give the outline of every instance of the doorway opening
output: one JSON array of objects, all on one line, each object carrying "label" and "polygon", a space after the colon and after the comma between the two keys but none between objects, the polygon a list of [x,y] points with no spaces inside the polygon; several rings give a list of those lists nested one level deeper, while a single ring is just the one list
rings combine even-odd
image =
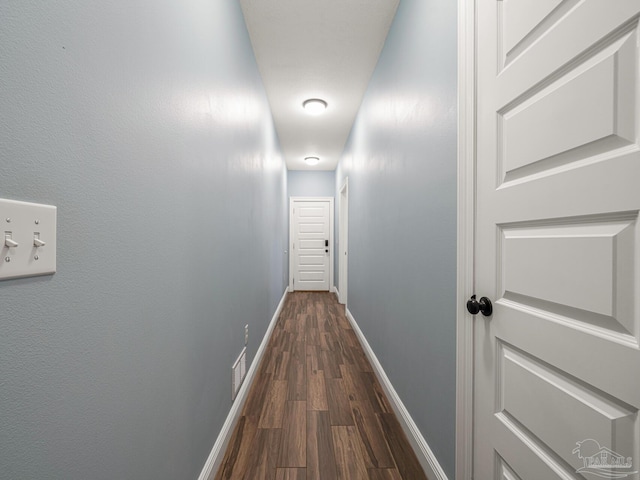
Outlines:
[{"label": "doorway opening", "polygon": [[341,188],[339,194],[339,222],[338,261],[338,285],[337,289],[338,293],[338,298],[340,303],[346,305],[348,296],[348,178],[346,178],[344,184]]}]

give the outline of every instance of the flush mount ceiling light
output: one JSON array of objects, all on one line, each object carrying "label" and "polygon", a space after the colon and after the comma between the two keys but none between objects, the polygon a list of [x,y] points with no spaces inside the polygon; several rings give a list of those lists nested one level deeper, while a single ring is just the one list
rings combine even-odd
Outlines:
[{"label": "flush mount ceiling light", "polygon": [[307,113],[314,115],[318,115],[322,113],[326,110],[327,106],[327,102],[321,99],[314,98],[308,99],[303,102],[303,107]]},{"label": "flush mount ceiling light", "polygon": [[308,165],[313,166],[318,164],[320,160],[318,157],[306,157],[304,160]]}]

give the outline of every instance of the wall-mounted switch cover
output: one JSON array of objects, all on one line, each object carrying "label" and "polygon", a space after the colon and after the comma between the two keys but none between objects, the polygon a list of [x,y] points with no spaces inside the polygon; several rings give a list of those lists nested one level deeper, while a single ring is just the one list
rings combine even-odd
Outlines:
[{"label": "wall-mounted switch cover", "polygon": [[5,279],[53,274],[56,270],[56,250],[57,210],[55,206],[0,199],[0,231],[2,235],[0,245],[0,280]]}]

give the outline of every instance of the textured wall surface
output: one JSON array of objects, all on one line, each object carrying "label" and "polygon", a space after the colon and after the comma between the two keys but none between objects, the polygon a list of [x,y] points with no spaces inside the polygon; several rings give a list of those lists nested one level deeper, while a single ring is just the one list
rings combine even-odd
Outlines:
[{"label": "textured wall surface", "polygon": [[196,479],[230,410],[230,366],[242,348],[244,324],[250,324],[249,354],[252,359],[287,283],[287,236],[286,175],[270,114],[239,5],[235,1],[169,0],[110,2],[8,0],[0,3],[0,197],[58,205],[58,272],[53,276],[0,282],[0,479],[99,480]]},{"label": "textured wall surface", "polygon": [[336,185],[338,190],[348,175],[349,183],[349,276],[348,305],[408,410],[449,477],[454,479],[455,429],[455,389],[456,191],[456,3],[448,0],[402,0],[337,172]]},{"label": "textured wall surface", "polygon": [[315,197],[335,197],[335,171],[309,171],[293,170],[288,172],[288,195],[291,197]]}]

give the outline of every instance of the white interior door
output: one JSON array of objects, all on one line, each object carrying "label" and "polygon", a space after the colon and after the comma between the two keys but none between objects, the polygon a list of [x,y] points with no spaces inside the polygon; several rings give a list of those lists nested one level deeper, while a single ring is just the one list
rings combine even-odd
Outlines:
[{"label": "white interior door", "polygon": [[637,479],[640,466],[640,431],[638,413],[640,406],[640,205],[639,100],[639,0],[477,0],[477,211],[475,273],[475,292],[493,299],[493,316],[474,316],[474,381],[473,477],[478,480],[513,479],[532,480],[610,478]]},{"label": "white interior door", "polygon": [[329,291],[332,281],[331,277],[332,269],[333,217],[333,199],[328,197],[323,199],[291,199],[291,231],[292,273],[291,282],[292,290],[317,291]]}]

